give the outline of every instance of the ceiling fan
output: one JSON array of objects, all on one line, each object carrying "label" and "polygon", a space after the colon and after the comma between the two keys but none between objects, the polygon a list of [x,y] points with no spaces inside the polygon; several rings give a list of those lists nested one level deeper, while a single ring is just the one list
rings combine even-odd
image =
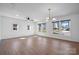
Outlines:
[{"label": "ceiling fan", "polygon": [[24,21],[35,21],[31,19],[30,18],[30,17],[26,17],[26,20]]}]

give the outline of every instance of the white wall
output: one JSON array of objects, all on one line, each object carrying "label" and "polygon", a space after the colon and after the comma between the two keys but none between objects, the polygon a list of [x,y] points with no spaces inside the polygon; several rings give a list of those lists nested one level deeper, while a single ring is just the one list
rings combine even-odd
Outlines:
[{"label": "white wall", "polygon": [[74,40],[79,41],[79,15],[73,15],[72,17],[71,15],[72,22],[72,26],[71,24],[72,28],[71,31],[72,29],[71,35],[72,33],[72,40]]},{"label": "white wall", "polygon": [[[5,16],[0,16],[0,40],[2,38],[2,39],[12,38],[12,37],[19,37],[19,36],[28,36],[28,35],[34,35],[34,34],[38,34],[38,35],[47,36],[47,37],[59,38],[59,39],[65,39],[65,40],[76,41],[79,42],[79,15],[78,14],[77,15],[61,16],[60,17],[56,17],[57,20],[66,20],[66,19],[71,19],[71,29],[70,30],[71,30],[71,36],[65,36],[65,35],[61,35],[61,34],[53,34],[53,25],[52,25],[52,21],[46,22],[47,23],[46,25],[48,26],[46,28],[47,28],[47,32],[44,33],[44,32],[40,32],[38,31],[38,25],[37,25],[38,23],[32,23],[32,22],[29,23],[29,22],[26,22],[22,20],[16,19],[15,18],[5,17]],[[12,27],[13,25],[12,24],[18,24],[19,26],[17,31],[14,31]],[[27,25],[29,24],[31,26],[31,29],[30,30],[27,30]],[[39,22],[39,23],[41,23]]]},{"label": "white wall", "polygon": [[[24,36],[33,35],[34,31],[33,26],[34,26],[32,22],[30,22],[30,23],[23,20],[21,20],[13,18],[2,16],[0,16],[2,23],[1,21],[2,25],[1,24],[2,32],[2,37],[1,35],[2,39],[12,38],[15,37]],[[13,24],[18,24],[18,30],[16,31],[17,30],[13,30],[13,26],[12,28]],[[31,29],[30,27],[30,30],[27,30],[27,25],[30,25]]]},{"label": "white wall", "polygon": [[[66,36],[61,34],[53,34],[53,25],[52,25],[52,21],[47,22],[47,32],[45,33],[44,32],[39,32],[38,29],[36,30],[37,31],[36,34],[38,34],[38,35],[47,36],[47,37],[53,37],[53,38],[65,39],[65,40],[76,41],[79,42],[79,15],[77,14],[78,15],[60,16],[60,17],[56,17],[57,20],[66,20],[66,19],[71,19],[71,26],[70,26],[71,29],[70,29],[70,33],[72,34],[70,36]],[[37,28],[38,28],[38,25],[37,25]],[[38,23],[37,24],[38,24]]]},{"label": "white wall", "polygon": [[0,40],[1,38],[1,17],[0,19]]}]

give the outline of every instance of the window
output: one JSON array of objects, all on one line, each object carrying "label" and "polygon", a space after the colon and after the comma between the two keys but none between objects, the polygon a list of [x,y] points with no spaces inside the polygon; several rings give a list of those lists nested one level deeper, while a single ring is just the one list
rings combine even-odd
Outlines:
[{"label": "window", "polygon": [[43,27],[43,32],[46,32],[46,23],[42,23]]},{"label": "window", "polygon": [[61,30],[64,31],[70,31],[70,25],[69,27],[70,23],[70,20],[64,20],[62,21],[61,22]]},{"label": "window", "polygon": [[41,24],[38,24],[39,29],[38,27],[40,33],[41,29]]},{"label": "window", "polygon": [[71,35],[70,28],[70,24],[71,24],[70,20],[62,20],[61,23],[61,32],[60,33],[66,36],[70,36]]},{"label": "window", "polygon": [[56,34],[59,32],[59,21],[52,22],[53,24],[53,33]]},{"label": "window", "polygon": [[30,30],[30,26],[28,24],[27,29],[28,30]]},{"label": "window", "polygon": [[13,30],[17,30],[17,24],[13,24]]}]

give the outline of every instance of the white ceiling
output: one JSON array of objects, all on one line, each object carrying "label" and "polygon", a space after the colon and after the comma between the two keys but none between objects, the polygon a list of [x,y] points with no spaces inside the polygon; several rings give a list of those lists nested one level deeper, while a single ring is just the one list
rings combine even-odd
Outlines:
[{"label": "white ceiling", "polygon": [[40,19],[38,20],[46,18],[48,15],[48,9],[51,8],[51,16],[53,13],[53,16],[57,16],[66,15],[79,13],[79,4],[77,3],[68,3],[70,4],[66,3],[0,3],[0,14],[6,16],[17,18],[21,19],[25,19],[25,17],[30,17],[32,19]]}]

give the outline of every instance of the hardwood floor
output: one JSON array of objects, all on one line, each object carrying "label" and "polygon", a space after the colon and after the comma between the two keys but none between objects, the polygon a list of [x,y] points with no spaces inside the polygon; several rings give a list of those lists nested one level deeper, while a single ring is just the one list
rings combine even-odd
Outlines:
[{"label": "hardwood floor", "polygon": [[78,55],[79,53],[79,43],[77,42],[73,42],[61,40],[50,38],[43,37],[39,36],[31,36],[29,37],[25,37],[25,39],[21,38],[22,39],[18,38],[10,39],[5,39],[0,41],[0,54],[3,55],[70,55],[68,54]]}]

